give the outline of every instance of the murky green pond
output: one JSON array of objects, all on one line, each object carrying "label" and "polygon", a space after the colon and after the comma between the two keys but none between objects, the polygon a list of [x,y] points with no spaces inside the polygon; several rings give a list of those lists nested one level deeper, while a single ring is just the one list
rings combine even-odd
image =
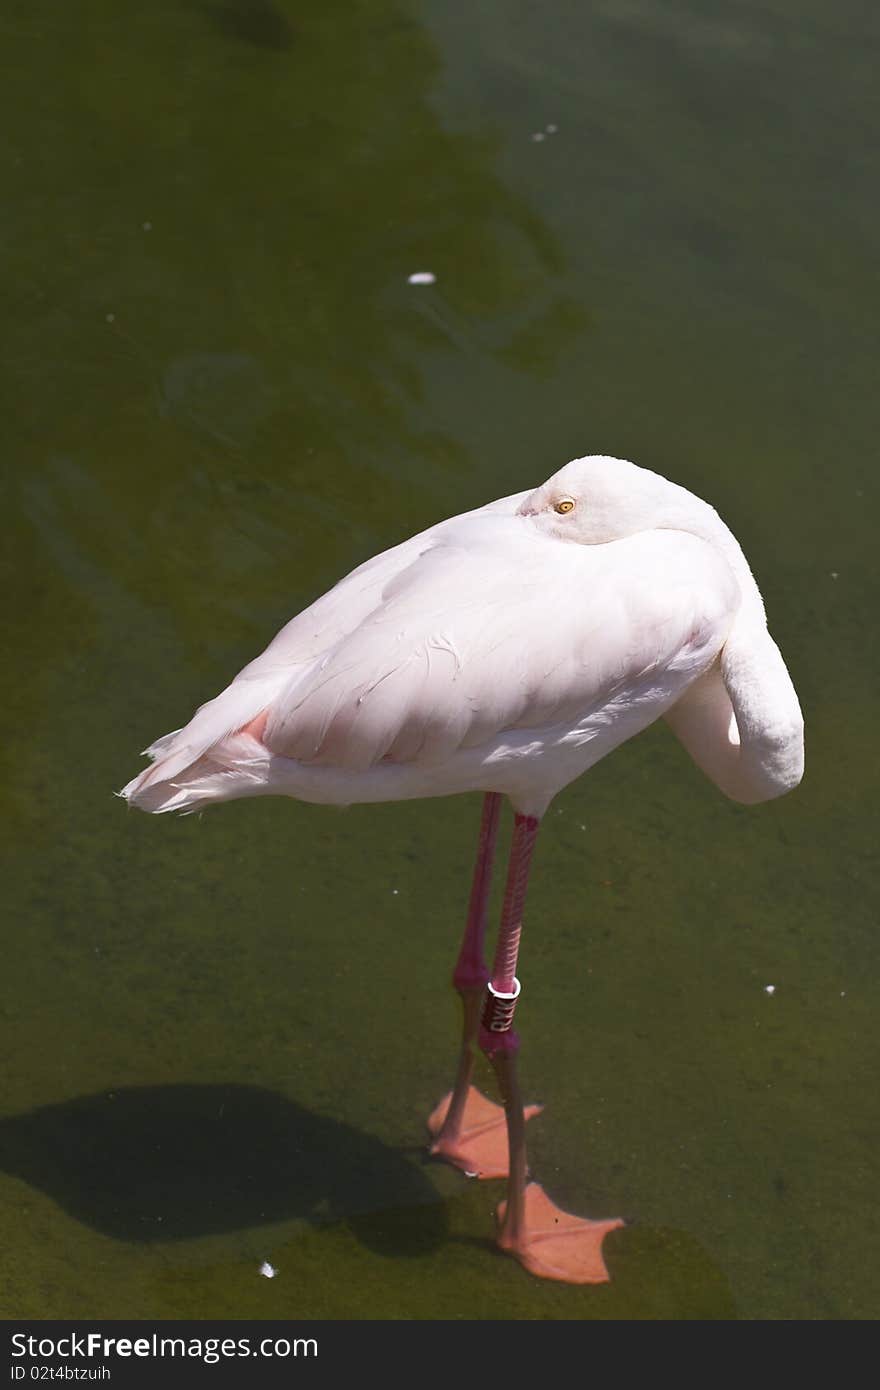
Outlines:
[{"label": "murky green pond", "polygon": [[[3,13],[2,164],[5,649],[4,896],[0,1153],[0,1311],[8,1317],[868,1318],[880,1312],[876,1189],[878,953],[871,861],[876,837],[876,221],[877,17],[861,4],[660,0],[449,5],[437,0],[157,0],[149,5],[15,0]],[[540,1283],[492,1250],[492,1210],[502,1191],[422,1161],[423,1120],[452,1077],[458,1018],[449,980],[466,901],[480,800],[467,798],[336,812],[279,800],[238,802],[189,819],[148,819],[113,799],[145,745],[218,690],[288,617],[361,559],[440,517],[534,483],[584,452],[621,453],[671,476],[716,503],[751,558],[807,714],[808,776],[797,794],[755,810],[726,803],[661,728],[624,747],[554,803],[539,845],[521,963],[524,1086],[547,1110],[531,1127],[534,1172],[571,1209],[630,1220],[606,1245],[614,1282],[585,1290]]]}]

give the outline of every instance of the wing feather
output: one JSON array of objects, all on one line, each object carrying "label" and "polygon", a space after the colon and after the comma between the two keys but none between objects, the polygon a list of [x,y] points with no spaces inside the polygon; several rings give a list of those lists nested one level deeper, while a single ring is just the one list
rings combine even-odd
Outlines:
[{"label": "wing feather", "polygon": [[274,753],[310,764],[363,771],[381,761],[440,763],[460,748],[479,747],[505,730],[552,727],[574,722],[676,663],[708,664],[723,643],[738,602],[738,588],[726,561],[706,542],[680,532],[650,532],[602,546],[567,545],[541,536],[524,517],[482,517],[449,524],[381,586],[380,601],[304,675],[295,675],[273,702],[263,739]]},{"label": "wing feather", "polygon": [[[408,569],[444,530],[466,519],[483,515],[513,515],[528,491],[501,498],[474,511],[438,524],[367,560],[285,625],[257,658],[250,662],[218,696],[202,705],[185,726],[156,740],[145,752],[154,762],[126,786],[120,794],[130,797],[157,783],[174,779],[206,752],[243,727],[270,706],[283,690],[288,700],[298,684],[307,678],[313,683],[329,657],[383,603],[383,592],[399,571]],[[315,746],[321,746],[338,710],[333,700],[340,695],[338,684],[327,693],[330,702],[314,725]]]}]

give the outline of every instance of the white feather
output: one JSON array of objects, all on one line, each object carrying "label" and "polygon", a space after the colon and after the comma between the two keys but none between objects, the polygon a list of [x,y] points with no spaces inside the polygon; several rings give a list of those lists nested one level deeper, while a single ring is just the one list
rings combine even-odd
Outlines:
[{"label": "white feather", "polygon": [[[477,788],[508,792],[518,809],[540,815],[555,792],[614,747],[665,713],[698,762],[729,794],[757,800],[785,789],[798,775],[799,710],[787,673],[768,634],[760,596],[738,544],[711,508],[685,490],[627,462],[594,457],[570,464],[541,487],[440,524],[366,562],[284,627],[263,653],[182,729],[150,746],[153,764],[121,793],[144,810],[191,809],[211,801],[275,792],[332,804],[436,795]],[[267,716],[259,740],[242,731],[263,713]],[[556,512],[560,495],[577,501],[569,515]]]}]

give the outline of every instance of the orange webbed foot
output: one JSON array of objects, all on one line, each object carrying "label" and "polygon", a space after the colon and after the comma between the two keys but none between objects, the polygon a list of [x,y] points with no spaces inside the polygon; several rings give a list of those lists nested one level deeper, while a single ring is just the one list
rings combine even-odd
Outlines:
[{"label": "orange webbed foot", "polygon": [[[484,1179],[506,1177],[509,1170],[509,1156],[505,1108],[491,1101],[471,1085],[468,1090],[462,1121],[456,1135],[443,1135],[442,1130],[451,1099],[451,1092],[444,1097],[429,1117],[428,1128],[434,1139],[428,1150],[434,1156],[443,1158],[469,1175]],[[529,1105],[524,1107],[524,1119],[528,1120],[541,1112],[542,1105]]]},{"label": "orange webbed foot", "polygon": [[602,1244],[606,1234],[624,1225],[618,1218],[595,1221],[578,1217],[557,1207],[538,1183],[529,1183],[524,1193],[524,1214],[521,1231],[515,1235],[506,1230],[505,1217],[508,1203],[502,1201],[497,1212],[500,1228],[498,1243],[501,1248],[515,1257],[531,1274],[574,1284],[589,1284],[607,1282],[610,1278],[602,1253]]}]

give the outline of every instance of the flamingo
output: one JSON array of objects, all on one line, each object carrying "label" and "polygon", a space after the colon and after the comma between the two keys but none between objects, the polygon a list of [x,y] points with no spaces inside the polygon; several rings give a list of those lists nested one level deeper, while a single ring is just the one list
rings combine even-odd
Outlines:
[{"label": "flamingo", "polygon": [[[663,716],[696,763],[727,796],[743,804],[767,801],[798,785],[803,772],[803,720],[792,681],[768,627],[760,592],[738,542],[713,508],[684,488],[628,461],[600,455],[573,460],[540,485],[437,524],[362,564],[284,626],[264,651],[184,725],[145,750],[153,763],[122,790],[128,802],[149,812],[192,811],[213,802],[266,794],[337,806],[482,791],[482,816],[468,914],[452,981],[462,1000],[462,1041],[455,1084],[429,1118],[432,1153],[479,1177],[507,1176],[507,1198],[498,1208],[497,1244],[535,1274],[576,1284],[608,1279],[601,1243],[619,1219],[589,1220],[561,1210],[527,1172],[525,1125],[539,1107],[523,1107],[518,1080],[519,1039],[512,1022],[520,990],[516,969],[527,882],[540,822],[555,794],[624,742]],[[491,970],[484,959],[488,898],[502,798],[512,803],[514,825],[499,933]],[[504,1106],[497,1106],[472,1085],[477,1046],[491,1062]]]}]

